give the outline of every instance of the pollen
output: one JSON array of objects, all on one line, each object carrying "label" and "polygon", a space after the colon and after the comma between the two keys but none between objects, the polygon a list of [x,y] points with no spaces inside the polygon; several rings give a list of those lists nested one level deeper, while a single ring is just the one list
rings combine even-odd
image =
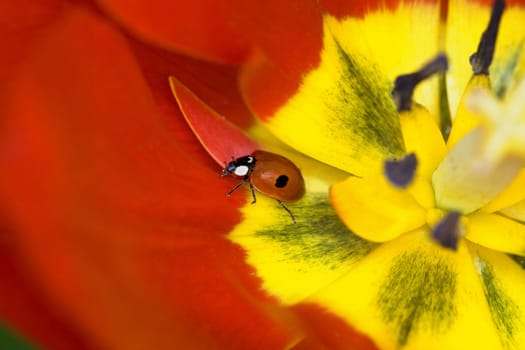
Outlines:
[{"label": "pollen", "polygon": [[460,213],[452,211],[447,214],[432,230],[432,237],[442,246],[453,250],[457,250],[458,242],[463,233],[463,229],[460,222],[461,218]]}]

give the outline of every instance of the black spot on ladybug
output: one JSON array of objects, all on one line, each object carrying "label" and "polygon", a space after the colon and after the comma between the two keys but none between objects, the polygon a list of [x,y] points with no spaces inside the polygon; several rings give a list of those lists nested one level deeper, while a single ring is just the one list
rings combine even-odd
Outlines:
[{"label": "black spot on ladybug", "polygon": [[289,180],[288,176],[284,175],[280,175],[276,180],[275,183],[275,187],[280,188],[284,188],[287,184]]},{"label": "black spot on ladybug", "polygon": [[229,196],[244,184],[248,182],[253,199],[252,204],[256,202],[255,190],[256,190],[276,200],[279,205],[289,214],[293,222],[296,222],[292,212],[282,202],[294,202],[302,198],[305,193],[305,186],[303,177],[296,165],[286,158],[280,155],[260,150],[256,150],[250,155],[232,159],[225,167],[220,176],[234,175],[242,180],[225,195]]}]

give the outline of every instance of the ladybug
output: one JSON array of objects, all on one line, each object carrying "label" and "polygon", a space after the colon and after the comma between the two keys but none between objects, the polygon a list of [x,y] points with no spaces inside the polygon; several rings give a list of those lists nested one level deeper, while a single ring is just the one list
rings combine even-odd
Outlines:
[{"label": "ladybug", "polygon": [[249,182],[250,187],[253,199],[252,204],[256,203],[256,198],[254,189],[276,200],[289,214],[295,224],[295,218],[291,212],[282,202],[294,202],[302,198],[305,192],[305,186],[303,177],[300,171],[294,163],[284,157],[267,151],[258,150],[249,155],[233,159],[227,164],[223,170],[221,176],[231,175],[242,178],[241,182],[232,188],[226,195],[229,196],[246,182]]}]

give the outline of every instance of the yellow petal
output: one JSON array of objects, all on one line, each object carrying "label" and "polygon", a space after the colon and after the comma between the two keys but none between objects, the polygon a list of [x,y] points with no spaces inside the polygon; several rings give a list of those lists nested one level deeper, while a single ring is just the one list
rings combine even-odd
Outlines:
[{"label": "yellow petal", "polygon": [[[461,0],[452,0],[447,2],[449,7],[446,30],[446,51],[452,64],[447,77],[447,86],[452,115],[457,111],[459,104],[459,99],[462,95],[472,75],[472,71],[469,61],[470,55],[474,53],[478,42],[489,21],[490,11],[490,1],[485,6],[477,2]],[[513,84],[520,74],[519,65],[523,66],[525,59],[523,52],[525,35],[525,26],[521,25],[525,22],[525,10],[517,6],[507,5],[499,29],[493,62],[490,68],[490,74],[493,88],[498,95]],[[518,67],[515,71],[513,67]]]},{"label": "yellow petal", "polygon": [[525,222],[525,200],[522,200],[512,206],[509,207],[502,210],[500,210],[500,213],[506,216],[519,221]]},{"label": "yellow petal", "polygon": [[[520,257],[512,257],[481,247],[472,247],[471,252],[476,256],[475,262],[486,299],[486,303],[491,313],[494,325],[498,333],[502,349],[522,349],[525,342],[525,295],[523,292],[525,289],[525,261]],[[481,348],[493,349],[491,347],[483,346]]]},{"label": "yellow petal", "polygon": [[[377,11],[366,13],[363,18],[346,18],[340,21],[330,18],[329,25],[331,31],[340,42],[345,51],[363,59],[370,66],[374,67],[377,72],[385,77],[391,85],[397,76],[407,73],[412,72],[443,49],[440,45],[440,29],[439,4],[435,3],[415,2],[397,2],[395,10],[386,10],[381,8]],[[433,114],[437,115],[439,110],[437,96],[437,78],[432,78],[418,85],[414,95],[414,100],[427,107]]]},{"label": "yellow petal", "polygon": [[[285,154],[302,169],[306,187],[306,194],[300,201],[286,205],[297,219],[295,224],[274,199],[258,194],[256,204],[251,205],[251,195],[245,191],[246,204],[241,210],[244,218],[232,231],[227,238],[240,245],[246,252],[247,263],[254,267],[255,271],[262,281],[262,287],[281,302],[288,305],[298,303],[324,286],[331,283],[338,278],[362,257],[374,249],[377,244],[362,239],[351,232],[339,219],[333,208],[328,201],[328,190],[330,183],[330,177],[320,175],[318,170],[324,166],[316,162],[318,167],[311,166]],[[304,169],[313,169],[314,173],[309,171]]]},{"label": "yellow petal", "polygon": [[[525,170],[521,170],[514,180],[500,193],[491,201],[486,205],[480,209],[481,212],[490,213],[495,212],[499,210],[513,206],[524,199],[525,199]],[[512,215],[508,216],[516,217]]]},{"label": "yellow petal", "polygon": [[382,174],[377,176],[366,178],[350,177],[344,181],[333,185],[330,194],[330,199],[338,214],[348,227],[358,235],[368,240],[376,242],[382,242],[390,240],[405,232],[421,227],[426,221],[426,212],[412,196],[408,191],[393,187]]},{"label": "yellow petal", "polygon": [[446,146],[440,131],[435,121],[427,110],[422,106],[414,103],[411,110],[400,112],[400,119],[403,136],[407,153],[415,153],[418,160],[417,174],[422,177],[429,178],[443,158],[446,152]]},{"label": "yellow petal", "polygon": [[488,75],[480,75],[472,76],[459,102],[459,105],[453,121],[452,128],[447,143],[448,149],[452,149],[457,143],[463,137],[481,124],[481,118],[469,110],[466,106],[466,100],[473,89],[482,88],[486,88],[490,89],[490,81]]},{"label": "yellow petal", "polygon": [[[322,191],[326,193],[330,184],[342,181],[347,178],[349,174],[336,168],[330,166],[326,164],[321,163],[314,159],[305,156],[292,149],[277,138],[265,127],[260,123],[254,123],[254,125],[247,130],[248,135],[254,140],[265,146],[264,150],[272,152],[286,157],[294,162],[299,168],[304,176],[310,179],[320,181],[324,186]],[[311,190],[315,192],[321,191],[321,189],[317,187]]]},{"label": "yellow petal", "polygon": [[380,349],[502,349],[497,330],[493,322],[478,275],[471,256],[464,241],[460,242],[457,252],[448,251],[428,240],[428,232],[419,230],[400,237],[377,248],[355,265],[341,278],[311,297],[311,301],[321,305],[373,339]]},{"label": "yellow petal", "polygon": [[[314,158],[350,173],[361,176],[380,173],[384,159],[403,156],[404,151],[398,116],[391,94],[394,79],[397,75],[412,71],[437,53],[439,12],[434,4],[417,4],[398,5],[394,12],[380,11],[369,13],[363,18],[347,18],[342,21],[326,15],[324,22],[324,34],[320,65],[306,74],[303,82],[295,95],[271,117],[264,116],[268,127],[276,136],[294,148]],[[426,84],[417,90],[415,98],[422,103],[437,106],[437,84]]]},{"label": "yellow petal", "polygon": [[390,87],[387,80],[360,56],[344,51],[325,23],[325,35],[321,66],[307,75],[297,94],[268,121],[268,127],[274,134],[294,148],[316,159],[348,172],[361,175],[379,171],[382,160],[391,157],[402,154],[403,147],[398,118],[394,104],[390,96]]},{"label": "yellow petal", "polygon": [[509,253],[521,255],[525,255],[525,225],[496,214],[491,214],[477,213],[469,215],[468,219],[465,224],[466,228],[464,237],[471,241],[494,250]]},{"label": "yellow petal", "polygon": [[433,188],[431,183],[427,177],[416,176],[411,184],[406,189],[410,194],[416,201],[420,206],[426,209],[430,209],[435,207],[435,201]]},{"label": "yellow petal", "polygon": [[493,89],[496,95],[500,97],[505,96],[507,91],[513,88],[523,76],[524,72],[523,70],[525,63],[525,28],[523,24],[525,20],[525,10],[522,3],[521,7],[508,5],[503,16],[496,44],[495,56],[490,70]]}]

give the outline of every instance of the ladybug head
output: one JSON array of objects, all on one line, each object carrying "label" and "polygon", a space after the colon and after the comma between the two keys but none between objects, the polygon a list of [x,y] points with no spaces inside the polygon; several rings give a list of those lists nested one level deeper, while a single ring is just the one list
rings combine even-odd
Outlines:
[{"label": "ladybug head", "polygon": [[248,176],[254,168],[256,160],[253,156],[249,155],[234,159],[228,163],[226,165],[221,174],[222,177],[226,176],[230,174],[241,177],[242,176]]}]

